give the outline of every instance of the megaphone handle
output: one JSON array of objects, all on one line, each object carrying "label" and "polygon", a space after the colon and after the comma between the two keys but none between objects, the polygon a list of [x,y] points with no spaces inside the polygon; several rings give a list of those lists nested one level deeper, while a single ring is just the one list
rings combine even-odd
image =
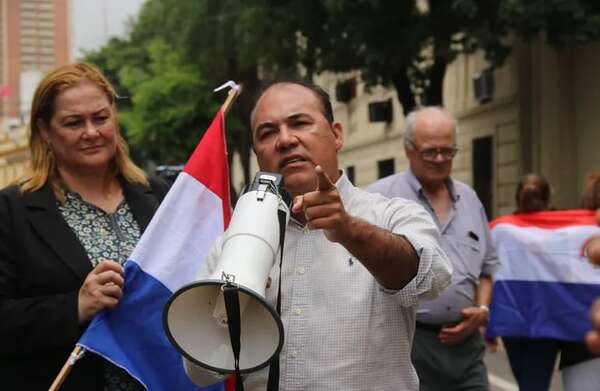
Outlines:
[{"label": "megaphone handle", "polygon": [[228,283],[223,286],[223,294],[227,316],[227,321],[234,358],[234,365],[236,381],[236,391],[244,391],[244,389],[239,367],[240,345],[240,336],[241,332],[240,319],[239,290],[238,286]]},{"label": "megaphone handle", "polygon": [[277,314],[281,315],[281,278],[283,258],[284,244],[285,233],[287,220],[287,216],[285,211],[278,209],[278,218],[280,230],[280,241],[279,239],[280,257],[279,271],[278,288],[277,301],[276,308]]},{"label": "megaphone handle", "polygon": [[[279,270],[278,289],[276,309],[278,314],[281,314],[281,275],[283,260],[284,243],[286,224],[286,212],[278,209],[278,217],[280,229],[280,241],[279,245],[280,249],[280,259]],[[271,360],[268,377],[267,387],[267,391],[278,391],[279,387],[279,379],[280,375],[279,370],[279,354],[276,354]]]}]

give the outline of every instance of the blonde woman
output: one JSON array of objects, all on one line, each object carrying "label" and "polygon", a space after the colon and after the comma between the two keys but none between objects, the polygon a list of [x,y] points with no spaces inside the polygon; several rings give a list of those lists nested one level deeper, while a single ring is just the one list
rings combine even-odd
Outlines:
[{"label": "blonde woman", "polygon": [[[39,84],[35,92],[31,109],[29,142],[31,158],[29,171],[17,184],[0,191],[0,327],[0,377],[4,388],[30,390],[47,389],[79,337],[97,312],[117,305],[123,293],[123,263],[129,255],[167,190],[163,182],[148,177],[129,158],[127,145],[119,132],[114,91],[108,80],[95,68],[83,62],[60,67],[49,73]],[[128,390],[141,389],[139,385],[124,372],[89,353],[78,362],[64,384],[62,390]]]}]

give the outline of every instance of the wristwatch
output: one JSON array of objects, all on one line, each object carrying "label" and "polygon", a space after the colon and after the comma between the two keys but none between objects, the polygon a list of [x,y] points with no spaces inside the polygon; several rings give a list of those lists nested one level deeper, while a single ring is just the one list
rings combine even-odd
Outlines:
[{"label": "wristwatch", "polygon": [[484,310],[485,314],[485,321],[487,321],[489,317],[489,307],[487,305],[481,304],[482,305],[478,305],[477,307],[483,310]]}]

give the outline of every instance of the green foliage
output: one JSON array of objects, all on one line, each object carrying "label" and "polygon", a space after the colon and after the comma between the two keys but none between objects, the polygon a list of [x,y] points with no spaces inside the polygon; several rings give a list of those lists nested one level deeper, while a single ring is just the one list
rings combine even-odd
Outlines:
[{"label": "green foliage", "polygon": [[127,39],[114,39],[98,51],[87,54],[87,59],[101,67],[115,85],[118,93],[127,99],[119,100],[124,132],[140,155],[162,163],[185,160],[225,96],[212,94],[212,89],[230,79],[243,83],[244,91],[228,115],[227,136],[230,152],[238,151],[245,170],[245,181],[249,182],[249,116],[260,78],[317,74],[324,71],[341,72],[359,70],[367,86],[382,84],[394,87],[406,113],[419,104],[442,104],[443,84],[446,67],[460,54],[482,49],[491,66],[501,66],[510,53],[507,37],[510,33],[528,40],[543,31],[547,41],[559,48],[598,39],[600,35],[600,2],[591,0],[377,0],[147,0]]},{"label": "green foliage", "polygon": [[127,65],[120,69],[118,77],[125,88],[132,92],[132,108],[121,113],[121,119],[128,131],[129,140],[132,146],[144,151],[145,157],[160,162],[184,162],[200,138],[203,131],[202,124],[208,124],[218,109],[217,103],[202,91],[210,90],[197,68],[182,61],[180,53],[173,49],[161,39],[155,39],[147,47],[149,62],[146,69],[140,67]]},{"label": "green foliage", "polygon": [[[489,0],[480,2],[465,0],[430,0],[428,8],[421,7],[416,0],[340,0],[314,1],[289,0],[285,1],[271,1],[268,19],[280,21],[274,26],[283,25],[289,41],[297,43],[290,51],[283,47],[278,52],[288,51],[278,56],[286,58],[296,58],[309,72],[360,70],[363,80],[370,86],[379,84],[395,86],[405,111],[411,111],[418,103],[441,104],[443,79],[447,64],[451,63],[459,53],[472,52],[481,46],[494,52],[488,57],[499,63],[506,57],[508,51],[501,38],[507,31],[497,24],[497,7],[500,0]],[[290,29],[302,39],[295,39],[290,33]],[[277,65],[277,56],[270,55],[273,62]]]},{"label": "green foliage", "polygon": [[129,107],[130,101],[127,97],[131,96],[130,91],[123,86],[118,76],[119,71],[126,66],[131,66],[142,67],[149,62],[148,52],[145,47],[141,45],[134,45],[128,40],[113,38],[99,50],[85,53],[85,60],[94,64],[100,68],[114,86],[118,96],[124,98],[118,100],[119,109]]},{"label": "green foliage", "polygon": [[600,39],[600,3],[596,0],[508,0],[501,3],[500,16],[504,23],[524,38],[530,38],[543,31],[549,43],[559,48],[563,48]]},{"label": "green foliage", "polygon": [[288,43],[279,45],[275,50],[266,43],[269,53],[261,53],[261,58],[268,58],[267,68],[288,68],[290,59],[303,65],[308,73],[326,71],[340,72],[359,69],[368,86],[379,84],[394,86],[405,111],[409,111],[418,104],[442,104],[442,88],[446,68],[460,53],[472,53],[481,48],[492,67],[501,66],[512,50],[507,39],[510,32],[527,40],[543,31],[549,43],[559,48],[598,39],[600,35],[600,1],[589,0],[428,0],[424,8],[417,0],[266,0],[265,21],[269,21],[261,38],[274,36]]}]

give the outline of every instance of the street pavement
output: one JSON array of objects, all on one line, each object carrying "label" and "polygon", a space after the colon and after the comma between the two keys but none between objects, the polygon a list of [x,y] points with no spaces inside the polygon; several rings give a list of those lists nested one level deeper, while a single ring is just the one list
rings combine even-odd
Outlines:
[{"label": "street pavement", "polygon": [[[491,391],[520,391],[511,372],[506,352],[500,345],[496,353],[492,353],[486,352],[485,361],[488,369]],[[555,370],[552,380],[550,391],[563,391],[560,374],[559,370]]]}]

